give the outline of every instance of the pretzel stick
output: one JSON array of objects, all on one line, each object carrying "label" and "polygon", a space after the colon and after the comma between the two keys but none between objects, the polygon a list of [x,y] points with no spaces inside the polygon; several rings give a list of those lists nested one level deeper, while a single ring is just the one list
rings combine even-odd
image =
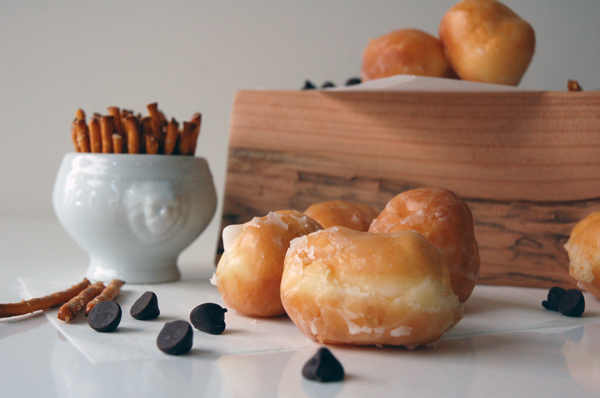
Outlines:
[{"label": "pretzel stick", "polygon": [[195,126],[193,130],[192,131],[190,141],[190,147],[188,153],[188,155],[193,156],[195,155],[196,145],[197,147],[197,142],[200,132],[201,125],[201,121],[202,117],[200,113],[195,113],[192,117],[191,122],[195,124]]},{"label": "pretzel stick", "polygon": [[192,122],[183,122],[183,128],[180,137],[178,148],[178,154],[187,155],[189,152],[191,144],[191,137],[192,131],[195,126]]},{"label": "pretzel stick", "polygon": [[122,120],[125,120],[129,115],[133,115],[133,111],[125,109],[122,109],[121,112],[121,116]]},{"label": "pretzel stick", "polygon": [[166,129],[165,144],[164,153],[169,155],[173,154],[176,147],[179,134],[179,124],[173,117],[168,124]]},{"label": "pretzel stick", "polygon": [[88,127],[84,120],[78,119],[76,122],[76,130],[78,146],[81,152],[90,152],[89,132]]},{"label": "pretzel stick", "polygon": [[146,146],[147,139],[146,136],[151,135],[149,136],[154,136],[151,119],[150,117],[142,117],[140,124],[141,128],[141,144],[144,153],[148,153]]},{"label": "pretzel stick", "polygon": [[121,135],[117,133],[113,133],[111,139],[112,137],[113,147],[113,153],[118,154],[122,153],[123,145],[123,139]]},{"label": "pretzel stick", "polygon": [[162,126],[165,127],[167,126],[169,121],[163,112],[159,110],[159,115],[161,123]]},{"label": "pretzel stick", "polygon": [[78,283],[63,291],[56,292],[39,298],[33,298],[29,300],[24,300],[18,303],[0,304],[0,318],[16,316],[28,314],[40,310],[45,310],[62,304],[68,301],[90,285],[90,281],[84,277],[83,281]]},{"label": "pretzel stick", "polygon": [[100,129],[102,141],[102,153],[113,153],[113,146],[112,135],[115,131],[114,122],[114,117],[109,115],[107,116],[102,116],[100,119]]},{"label": "pretzel stick", "polygon": [[119,107],[108,107],[108,111],[109,115],[113,116],[114,120],[115,129],[118,134],[122,137],[123,143],[123,148],[127,148],[127,138],[124,127]]},{"label": "pretzel stick", "polygon": [[143,137],[145,137],[145,141],[146,153],[149,154],[158,154],[159,152],[159,144],[157,140],[154,135],[151,135],[147,134]]},{"label": "pretzel stick", "polygon": [[570,91],[583,91],[577,80],[568,80],[567,87],[569,92]]},{"label": "pretzel stick", "polygon": [[90,120],[89,125],[89,133],[91,152],[94,153],[102,153],[102,139],[100,127],[100,124],[97,117],[95,117]]},{"label": "pretzel stick", "polygon": [[86,304],[103,291],[105,287],[103,282],[96,282],[86,288],[76,296],[71,299],[66,303],[61,306],[58,312],[58,319],[68,322],[74,319],[82,308],[84,308]]},{"label": "pretzel stick", "polygon": [[164,145],[165,135],[162,128],[162,122],[160,112],[159,112],[157,103],[153,103],[146,105],[149,112],[151,120],[152,129],[157,140],[159,145],[159,151],[164,152]]},{"label": "pretzel stick", "polygon": [[125,120],[125,129],[127,133],[127,145],[129,154],[136,154],[140,153],[140,131],[137,119],[134,115],[129,115]]},{"label": "pretzel stick", "polygon": [[86,115],[84,111],[82,109],[78,109],[76,112],[75,119],[78,120],[86,120]]},{"label": "pretzel stick", "polygon": [[118,279],[114,279],[111,283],[109,283],[103,291],[86,305],[85,312],[86,317],[90,313],[94,306],[100,302],[107,301],[111,301],[115,299],[118,295],[121,288],[125,283],[124,281]]},{"label": "pretzel stick", "polygon": [[76,123],[77,119],[74,119],[71,125],[71,133],[72,139],[75,149],[76,152],[80,152],[81,151],[78,144],[77,137],[77,125]]}]

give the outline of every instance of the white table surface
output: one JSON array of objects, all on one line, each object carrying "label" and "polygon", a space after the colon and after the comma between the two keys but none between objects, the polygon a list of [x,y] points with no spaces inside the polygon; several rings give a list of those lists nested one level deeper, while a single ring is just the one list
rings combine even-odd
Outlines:
[{"label": "white table surface", "polygon": [[[42,313],[0,320],[0,397],[206,397],[516,397],[600,397],[600,302],[586,294],[586,313],[583,318],[569,319],[570,326],[548,324],[529,331],[504,330],[442,340],[435,346],[420,349],[329,347],[345,368],[346,376],[344,382],[324,384],[304,380],[301,375],[301,367],[315,353],[315,347],[242,355],[202,355],[202,351],[180,357],[160,356],[154,358],[93,363],[64,336]],[[55,219],[2,219],[0,225],[0,303],[19,301],[25,293],[20,277],[41,280],[82,279],[89,258],[69,237]],[[541,302],[545,297],[545,290],[476,287],[504,298],[503,293],[510,291],[511,300],[484,300],[476,294],[466,305],[464,322],[477,317],[483,312],[501,308],[504,304],[519,308],[522,313],[540,316]],[[183,284],[205,283],[214,269],[213,264],[198,264],[198,246],[185,252],[179,260]],[[531,297],[540,298],[533,304]]]}]

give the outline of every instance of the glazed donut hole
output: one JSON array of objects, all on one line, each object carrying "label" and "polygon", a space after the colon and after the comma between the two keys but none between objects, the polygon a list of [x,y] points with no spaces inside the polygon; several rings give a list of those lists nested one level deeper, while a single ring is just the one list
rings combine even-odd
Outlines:
[{"label": "glazed donut hole", "polygon": [[471,211],[466,203],[451,191],[443,189],[431,188],[420,188],[403,192],[390,200],[385,208],[373,222],[369,228],[369,232],[378,233],[387,233],[405,230],[414,230],[420,233],[432,244],[442,252],[450,273],[450,279],[453,290],[458,296],[461,302],[465,302],[470,296],[476,284],[479,275],[480,259],[476,238],[474,232],[474,223]]},{"label": "glazed donut hole", "polygon": [[569,273],[577,282],[578,287],[587,291],[600,300],[600,212],[595,212],[590,214],[574,226],[569,239],[565,246],[570,261],[569,268]]},{"label": "glazed donut hole", "polygon": [[462,318],[462,307],[450,284],[449,273],[441,253],[420,234],[414,231],[403,231],[377,234],[357,231],[343,227],[330,227],[293,240],[285,257],[281,288],[281,299],[288,316],[306,336],[321,343],[364,345],[388,345],[413,347],[436,341]]},{"label": "glazed donut hole", "polygon": [[312,205],[305,210],[304,214],[310,217],[319,223],[323,228],[327,228],[335,226],[341,226],[360,231],[366,232],[373,220],[377,217],[379,213],[371,207],[367,205],[343,200],[334,200],[317,203]]},{"label": "glazed donut hole", "polygon": [[374,39],[370,40],[362,56],[361,77],[364,81],[388,77],[400,74],[435,77],[453,77],[454,73],[444,52],[442,44],[438,39],[430,34],[418,29],[400,29],[388,33]]},{"label": "glazed donut hole", "polygon": [[519,84],[533,57],[535,49],[535,33],[530,24],[501,2],[494,0],[463,0],[448,10],[441,20],[439,27],[439,36],[446,55],[453,68],[461,79],[466,80],[515,86]]},{"label": "glazed donut hole", "polygon": [[211,282],[216,285],[226,305],[243,315],[261,317],[269,317],[281,315],[285,313],[280,297],[280,286],[284,257],[292,239],[320,229],[320,225],[309,217],[295,210],[284,210],[270,213],[263,217],[256,217],[243,225],[230,225],[223,230],[224,251]]}]

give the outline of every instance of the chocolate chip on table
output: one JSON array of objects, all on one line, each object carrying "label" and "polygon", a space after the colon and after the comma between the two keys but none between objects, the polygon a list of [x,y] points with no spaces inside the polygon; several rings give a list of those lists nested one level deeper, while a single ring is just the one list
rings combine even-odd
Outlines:
[{"label": "chocolate chip on table", "polygon": [[573,317],[578,317],[582,315],[585,309],[585,300],[583,294],[580,290],[576,289],[569,289],[564,295],[560,301],[558,307],[558,311],[562,314],[566,316]]},{"label": "chocolate chip on table", "polygon": [[306,79],[305,84],[302,89],[303,90],[309,90],[316,89],[316,87],[311,81],[307,80]]},{"label": "chocolate chip on table", "polygon": [[560,287],[556,286],[550,289],[547,296],[547,300],[542,302],[542,306],[547,309],[555,311],[558,311],[558,307],[561,300],[565,294],[566,290]]},{"label": "chocolate chip on table", "polygon": [[99,332],[109,332],[115,330],[120,323],[122,315],[122,311],[119,304],[113,301],[105,301],[96,304],[90,312],[87,319],[89,327]]},{"label": "chocolate chip on table", "polygon": [[225,329],[226,325],[224,319],[224,314],[228,310],[215,303],[205,303],[200,305],[199,305],[192,310],[190,314],[190,321],[195,328],[204,332],[216,335],[221,334]]},{"label": "chocolate chip on table", "polygon": [[322,347],[317,352],[304,366],[302,370],[302,373],[305,378],[321,382],[329,382],[340,381],[344,379],[344,370],[341,364],[326,347]]},{"label": "chocolate chip on table", "polygon": [[360,78],[356,77],[352,77],[346,80],[345,84],[347,86],[357,85],[363,82],[362,81]]},{"label": "chocolate chip on table", "polygon": [[322,84],[321,88],[333,88],[337,86],[332,82],[330,81],[327,81]]},{"label": "chocolate chip on table", "polygon": [[147,291],[138,298],[133,305],[130,310],[130,315],[134,318],[140,320],[149,320],[157,318],[160,314],[157,297],[155,293],[150,291]]},{"label": "chocolate chip on table", "polygon": [[181,355],[190,351],[193,344],[193,330],[190,324],[183,320],[178,320],[166,323],[160,332],[157,338],[157,345],[160,350],[171,355]]}]

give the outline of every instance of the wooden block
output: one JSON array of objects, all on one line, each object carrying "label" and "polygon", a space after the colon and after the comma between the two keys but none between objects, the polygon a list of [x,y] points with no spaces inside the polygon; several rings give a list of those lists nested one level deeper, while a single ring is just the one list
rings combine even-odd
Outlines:
[{"label": "wooden block", "polygon": [[568,258],[563,247],[574,224],[591,212],[600,210],[600,92],[496,92],[492,93],[428,92],[246,91],[236,93],[231,123],[229,157],[222,226],[244,222],[273,210],[290,209],[304,210],[311,204],[326,200],[343,199],[369,204],[380,211],[393,196],[405,190],[423,186],[435,186],[450,189],[467,201],[473,212],[482,263],[479,283],[545,287],[557,285],[573,288],[574,284],[568,273]]}]

